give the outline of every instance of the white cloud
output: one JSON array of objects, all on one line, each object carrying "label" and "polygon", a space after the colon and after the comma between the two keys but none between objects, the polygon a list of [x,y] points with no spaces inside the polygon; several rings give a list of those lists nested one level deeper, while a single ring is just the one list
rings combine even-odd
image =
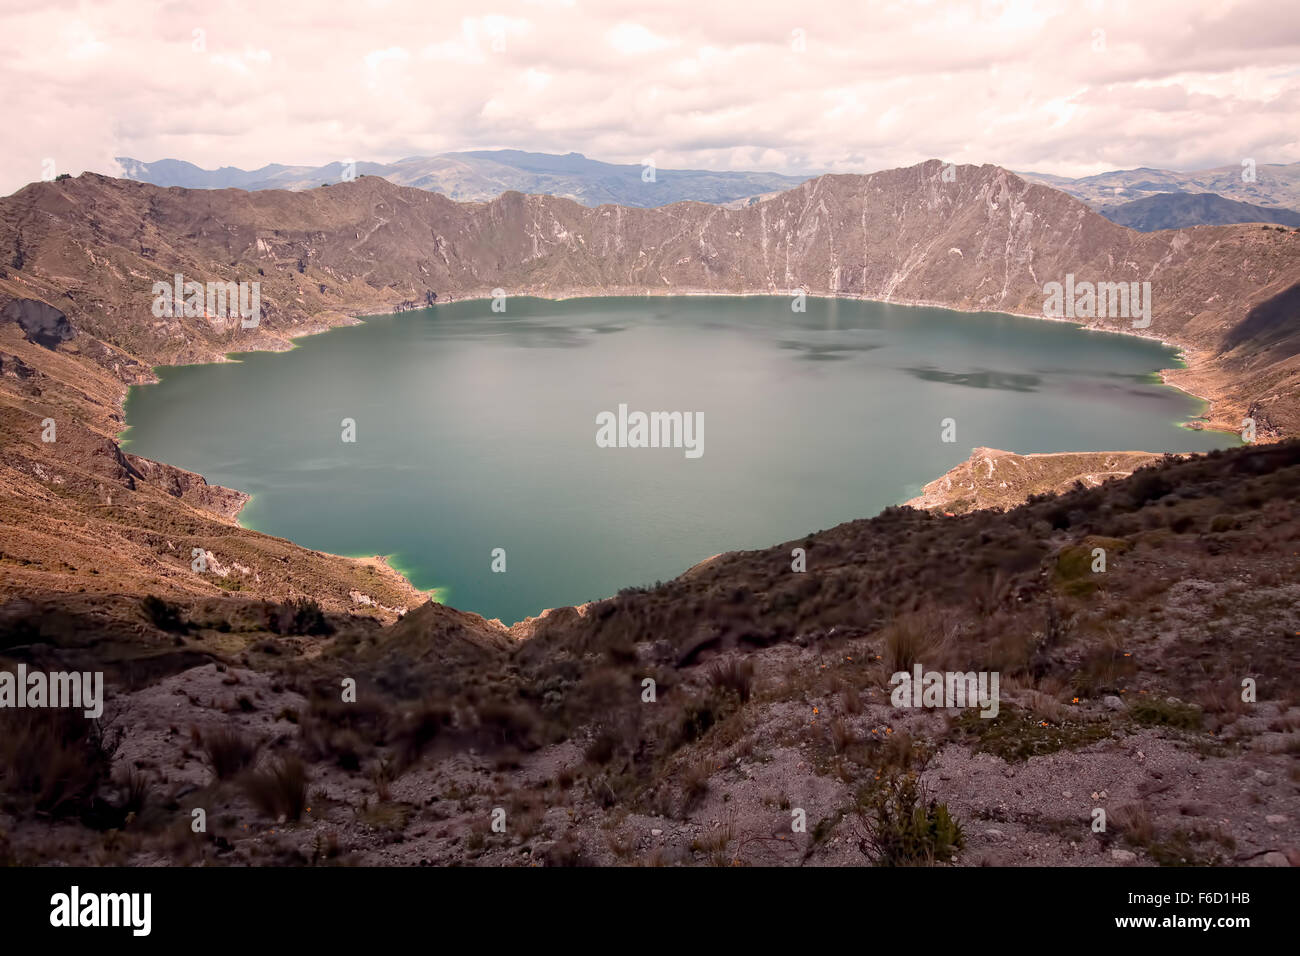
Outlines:
[{"label": "white cloud", "polygon": [[399,46],[395,46],[384,49],[374,50],[364,56],[363,61],[368,69],[373,72],[378,72],[385,63],[406,61],[410,59],[410,55],[407,50]]},{"label": "white cloud", "polygon": [[672,47],[674,43],[670,39],[657,35],[639,23],[621,23],[606,32],[606,38],[610,45],[621,54],[634,55],[655,52]]},{"label": "white cloud", "polygon": [[[115,171],[110,157],[181,158],[204,166],[331,162],[342,155],[382,161],[455,149],[507,146],[635,163],[653,154],[661,167],[765,168],[791,172],[868,171],[935,157],[1074,175],[1141,165],[1187,168],[1232,164],[1249,155],[1261,163],[1300,161],[1300,18],[1276,0],[825,0],[794,6],[786,0],[658,0],[651,6],[620,0],[501,0],[487,8],[478,0],[369,0],[347,3],[174,0],[162,6],[139,0],[49,0],[0,10],[0,84],[13,94],[0,99],[0,124],[11,133],[0,159],[0,194],[39,178],[42,158],[55,157],[59,171]],[[1105,29],[1106,50],[1093,50],[1093,29]],[[194,30],[203,30],[204,51],[193,50]],[[802,53],[791,40],[797,30],[807,39]]]}]

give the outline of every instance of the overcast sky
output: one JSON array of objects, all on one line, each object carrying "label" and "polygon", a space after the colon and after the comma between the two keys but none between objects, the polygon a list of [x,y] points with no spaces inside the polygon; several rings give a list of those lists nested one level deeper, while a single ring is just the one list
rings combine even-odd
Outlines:
[{"label": "overcast sky", "polygon": [[7,133],[0,157],[0,195],[40,178],[50,159],[56,172],[117,171],[113,156],[254,168],[272,162],[317,165],[344,159],[385,161],[458,149],[510,147],[635,163],[652,157],[659,167],[865,172],[937,158],[1075,176],[1142,165],[1182,169],[1300,161],[1300,14],[1295,0],[844,0],[469,0],[267,0],[23,2],[0,0],[0,122]]}]

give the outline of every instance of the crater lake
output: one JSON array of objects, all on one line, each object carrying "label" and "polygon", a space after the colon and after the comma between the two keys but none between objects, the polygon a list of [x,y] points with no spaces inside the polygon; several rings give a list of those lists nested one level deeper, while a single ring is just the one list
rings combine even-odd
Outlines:
[{"label": "crater lake", "polygon": [[[716,552],[772,546],[904,502],[982,445],[1021,453],[1120,450],[1187,452],[1239,444],[1233,435],[1178,427],[1203,412],[1204,402],[1160,383],[1156,370],[1178,365],[1176,351],[1158,342],[1039,319],[810,297],[805,312],[792,312],[790,297],[508,298],[504,312],[492,312],[490,300],[463,301],[379,318],[298,339],[287,353],[239,353],[231,363],[159,368],[159,383],[130,389],[124,445],[133,453],[173,464],[253,496],[238,518],[241,524],[321,551],[354,556],[383,555],[414,584],[453,606],[511,623],[549,607],[576,604],[677,575]],[[644,412],[679,412],[702,421],[700,455],[689,456],[679,447],[600,447],[597,418],[622,406]],[[492,571],[496,549],[504,550],[505,573]],[[953,442],[941,441],[943,419],[952,419]],[[354,441],[345,441],[345,418],[354,422]]]}]

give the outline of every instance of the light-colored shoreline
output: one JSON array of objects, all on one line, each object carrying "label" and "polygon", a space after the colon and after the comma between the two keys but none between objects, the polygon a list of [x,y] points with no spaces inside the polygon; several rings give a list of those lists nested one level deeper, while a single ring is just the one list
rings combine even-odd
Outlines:
[{"label": "light-colored shoreline", "polygon": [[[993,309],[968,308],[930,300],[884,300],[862,295],[849,294],[831,295],[804,291],[805,297],[831,301],[852,301],[915,308],[934,308],[972,315],[980,314],[995,315],[1066,324],[1085,332],[1126,336],[1154,342],[1176,351],[1176,359],[1183,363],[1182,368],[1162,368],[1154,370],[1162,384],[1205,403],[1204,418],[1207,422],[1203,430],[1235,434],[1232,429],[1212,427],[1207,423],[1213,419],[1214,399],[1169,381],[1168,373],[1191,369],[1189,355],[1197,350],[1175,339],[1147,333],[1130,328],[1113,328],[1085,323],[1071,318]],[[750,292],[728,292],[705,290],[669,290],[648,288],[638,292],[622,290],[610,292],[568,292],[552,294],[529,292],[514,293],[509,297],[530,298],[559,302],[587,298],[625,297],[630,298],[715,297],[738,298],[788,298],[791,294],[774,291]],[[407,311],[414,311],[465,302],[492,301],[492,295],[470,295]],[[404,314],[400,312],[373,313],[349,311],[342,314],[359,321]],[[294,338],[318,334],[336,326],[329,326]]]}]

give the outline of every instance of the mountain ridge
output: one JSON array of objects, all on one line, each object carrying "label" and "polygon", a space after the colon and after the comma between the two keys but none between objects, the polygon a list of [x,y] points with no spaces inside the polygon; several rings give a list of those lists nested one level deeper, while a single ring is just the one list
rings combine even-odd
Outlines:
[{"label": "mountain ridge", "polygon": [[391,163],[355,162],[350,170],[340,161],[321,166],[269,164],[253,171],[229,166],[210,171],[182,160],[164,159],[148,163],[128,157],[115,157],[127,179],[168,187],[306,190],[340,182],[345,174],[381,176],[396,184],[439,192],[457,201],[487,201],[509,190],[570,198],[589,206],[609,203],[648,208],[688,199],[720,203],[733,202],[791,187],[811,177],[754,171],[720,171],[697,169],[653,169],[654,179],[646,182],[644,165],[606,163],[575,152],[561,155],[505,149],[462,151],[404,158]]},{"label": "mountain ridge", "polygon": [[1098,211],[1112,221],[1139,231],[1148,232],[1166,229],[1187,228],[1200,225],[1220,225],[1242,223],[1258,223],[1300,228],[1300,211],[1279,207],[1269,207],[1227,199],[1214,193],[1159,193],[1121,204],[1098,207]]},{"label": "mountain ridge", "polygon": [[1179,192],[1192,194],[1211,193],[1226,199],[1269,207],[1300,208],[1300,163],[1257,164],[1254,160],[1246,160],[1239,164],[1186,172],[1148,167],[1112,171],[1085,177],[1074,178],[1025,171],[1018,174],[1027,180],[1050,185],[1086,202],[1099,211],[1107,205],[1117,205],[1163,193]]}]

